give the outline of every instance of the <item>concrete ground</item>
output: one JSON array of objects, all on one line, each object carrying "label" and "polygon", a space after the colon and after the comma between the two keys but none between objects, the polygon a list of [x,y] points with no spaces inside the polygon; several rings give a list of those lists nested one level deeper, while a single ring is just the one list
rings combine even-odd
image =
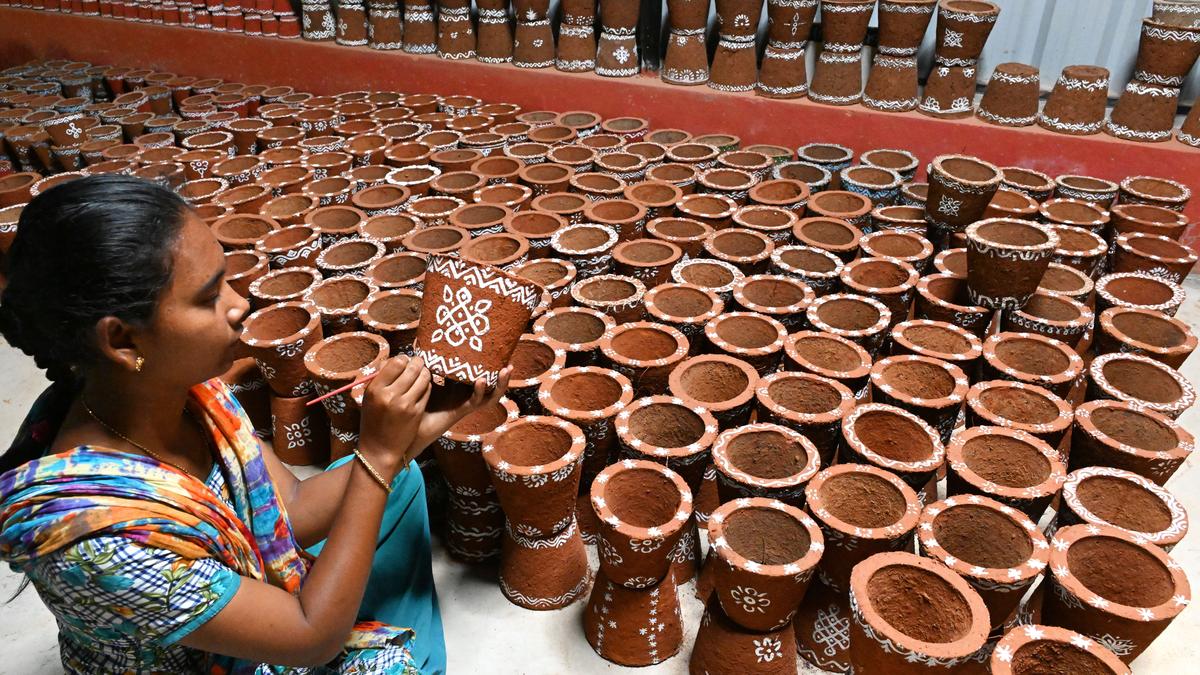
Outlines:
[{"label": "concrete ground", "polygon": [[[584,639],[581,619],[585,604],[581,601],[560,611],[537,612],[521,609],[505,600],[496,584],[494,568],[475,569],[453,562],[437,544],[433,564],[445,623],[451,673],[512,673],[533,674],[585,673],[629,670],[600,659]],[[8,604],[0,604],[0,645],[5,647],[0,673],[39,675],[60,672],[55,622],[31,588]],[[1134,664],[1134,672],[1158,675],[1193,672],[1200,659],[1200,607],[1186,609]],[[45,382],[28,357],[4,345],[0,345],[0,369],[8,383],[0,403],[0,436],[6,444],[25,414],[28,406],[42,390]],[[646,673],[686,673],[688,656],[703,611],[690,583],[679,589],[686,638],[680,654],[660,665],[638,671]],[[1192,514],[1200,514],[1200,460],[1192,456],[1166,485]],[[1193,595],[1200,593],[1200,535],[1192,533],[1171,554],[1183,566],[1194,586]],[[1193,327],[1200,327],[1200,278],[1193,276],[1187,283],[1189,298],[1178,315]],[[0,564],[0,603],[12,595],[19,583],[19,577]],[[1200,435],[1200,405],[1185,413],[1181,421],[1194,434]],[[1182,369],[1189,381],[1198,382],[1200,356],[1193,356]],[[597,567],[593,552],[592,567]]]}]

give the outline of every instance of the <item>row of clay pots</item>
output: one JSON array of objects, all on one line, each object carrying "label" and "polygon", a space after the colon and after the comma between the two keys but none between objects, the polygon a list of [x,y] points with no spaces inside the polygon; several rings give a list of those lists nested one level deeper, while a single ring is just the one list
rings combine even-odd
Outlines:
[{"label": "row of clay pots", "polygon": [[218,8],[200,3],[187,2],[179,4],[157,0],[138,2],[122,0],[14,0],[10,5],[34,10],[110,18],[127,21],[158,24],[224,32],[233,32],[253,36],[295,39],[301,36],[300,22],[290,3],[271,0],[253,3],[251,7],[243,7],[240,2]]}]

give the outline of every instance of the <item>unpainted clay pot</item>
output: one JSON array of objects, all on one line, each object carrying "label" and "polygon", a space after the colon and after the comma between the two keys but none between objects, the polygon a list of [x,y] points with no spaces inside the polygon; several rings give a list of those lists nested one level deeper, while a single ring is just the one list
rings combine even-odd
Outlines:
[{"label": "unpainted clay pot", "polygon": [[1074,672],[1086,672],[1098,675],[1128,675],[1131,671],[1115,654],[1096,641],[1079,633],[1055,626],[1030,624],[1011,628],[997,644],[989,659],[990,672],[994,675],[1030,675],[1055,667],[1065,667]]},{"label": "unpainted clay pot", "polygon": [[721,504],[748,497],[763,497],[803,508],[804,486],[820,469],[821,458],[815,445],[799,433],[784,426],[760,422],[725,431],[716,439],[712,452]]},{"label": "unpainted clay pot", "polygon": [[821,466],[828,466],[833,463],[840,437],[842,421],[856,405],[853,394],[843,383],[809,373],[793,372],[781,372],[769,375],[761,380],[755,392],[759,420],[783,426],[801,434],[812,443],[819,456]]},{"label": "unpainted clay pot", "polygon": [[1058,494],[1065,479],[1065,468],[1056,451],[1042,440],[1025,432],[1001,427],[975,426],[956,434],[947,447],[948,471],[947,494],[951,496],[976,493],[988,496],[1021,511],[1034,520],[1039,519],[1052,499]]},{"label": "unpainted clay pot", "polygon": [[[1002,380],[987,380],[976,383],[967,393],[966,427],[985,426],[1000,426],[1028,433],[1039,438],[1052,448],[1059,448],[1066,433],[1071,427],[1073,416],[1071,404],[1043,387],[1026,383]],[[1065,452],[1059,452],[1060,458],[1065,462],[1067,456]]]},{"label": "unpainted clay pot", "polygon": [[1181,566],[1159,548],[1122,530],[1106,526],[1076,525],[1057,530],[1052,541],[1048,579],[1051,588],[1045,595],[1044,620],[1048,623],[1077,631],[1105,645],[1127,664],[1140,655],[1180,612],[1190,598],[1190,587]]},{"label": "unpainted clay pot", "polygon": [[931,425],[937,432],[942,443],[948,442],[958,420],[969,386],[966,374],[955,365],[924,356],[907,355],[903,356],[890,356],[876,361],[871,370],[872,401],[894,405],[916,415]]},{"label": "unpainted clay pot", "polygon": [[630,380],[635,395],[642,396],[666,394],[668,386],[668,379],[677,366],[687,357],[689,349],[688,340],[680,331],[668,325],[649,322],[622,323],[602,339],[601,351],[607,364]]},{"label": "unpainted clay pot", "polygon": [[1063,503],[1058,512],[1055,526],[1062,527],[1077,524],[1089,524],[1115,527],[1151,543],[1168,552],[1187,534],[1188,518],[1183,506],[1171,493],[1153,482],[1134,473],[1110,467],[1093,466],[1074,471],[1068,475],[1063,487]]},{"label": "unpainted clay pot", "polygon": [[855,672],[923,673],[934,667],[951,668],[963,665],[984,646],[990,626],[987,607],[977,592],[962,578],[938,562],[905,552],[875,554],[855,567],[851,577],[850,604],[853,619],[851,623],[849,661]]},{"label": "unpainted clay pot", "polygon": [[1176,370],[1160,362],[1141,355],[1116,352],[1095,357],[1088,368],[1088,400],[1111,399],[1131,402],[1174,419],[1178,417],[1195,403],[1196,397],[1194,387]]}]

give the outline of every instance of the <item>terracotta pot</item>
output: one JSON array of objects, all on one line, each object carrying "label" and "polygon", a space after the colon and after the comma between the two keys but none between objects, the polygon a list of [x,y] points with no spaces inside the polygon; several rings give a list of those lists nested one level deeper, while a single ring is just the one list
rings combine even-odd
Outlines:
[{"label": "terracotta pot", "polygon": [[839,275],[843,288],[849,293],[870,297],[882,303],[891,313],[889,323],[893,325],[907,318],[918,278],[918,273],[913,267],[904,261],[888,258],[868,258],[855,260],[842,268]]},{"label": "terracotta pot", "polygon": [[1129,675],[1129,669],[1115,654],[1097,642],[1079,633],[1054,626],[1036,625],[1017,626],[1005,634],[996,646],[989,659],[990,672],[996,675],[1019,675],[1036,672],[1053,664],[1101,675]]},{"label": "terracotta pot", "polygon": [[241,340],[248,348],[258,363],[266,381],[276,395],[287,398],[306,395],[311,391],[304,364],[305,352],[322,339],[320,315],[314,306],[301,302],[283,302],[257,311],[246,318]]},{"label": "terracotta pot", "polygon": [[680,331],[670,326],[648,322],[621,323],[601,340],[601,350],[608,365],[631,381],[634,393],[639,396],[667,394],[668,380],[675,368],[688,356],[688,340]]},{"label": "terracotta pot", "polygon": [[1059,175],[1055,180],[1054,197],[1075,199],[1091,203],[1107,210],[1112,206],[1118,191],[1118,185],[1113,182],[1089,176],[1075,175]]},{"label": "terracotta pot", "polygon": [[792,429],[775,424],[757,423],[725,431],[718,438],[713,447],[713,459],[721,502],[725,503],[743,498],[760,497],[776,500],[801,508],[804,503],[804,484],[819,471],[821,460],[818,451],[811,441]]},{"label": "terracotta pot", "polygon": [[[733,222],[740,228],[756,232],[769,238],[773,243],[775,247],[792,243],[792,231],[798,220],[796,212],[784,207],[760,205],[742,207],[733,215]],[[791,184],[783,184],[786,188],[791,189]],[[802,188],[804,184],[797,184]],[[803,211],[803,204],[799,206]]]},{"label": "terracotta pot", "polygon": [[536,414],[542,410],[537,394],[544,376],[558,372],[566,366],[566,351],[557,346],[552,339],[544,334],[527,333],[522,336],[509,362],[513,369],[507,394],[514,400],[524,414]]},{"label": "terracotta pot", "polygon": [[[405,208],[407,213],[415,217],[421,221],[423,227],[450,226],[461,228],[470,234],[470,230],[453,222],[452,217],[458,210],[467,205],[462,200],[454,197],[434,196],[420,197],[410,200]],[[499,228],[498,222],[494,226],[489,220],[487,224]]]},{"label": "terracotta pot", "polygon": [[617,586],[638,589],[656,586],[669,574],[671,562],[667,554],[676,546],[688,524],[692,509],[692,492],[679,474],[655,462],[629,459],[610,465],[597,476],[590,489],[591,505],[600,526],[599,552],[601,573]]},{"label": "terracotta pot", "polygon": [[1040,219],[1044,222],[1062,225],[1068,225],[1086,229],[1099,234],[1103,233],[1109,221],[1109,214],[1105,209],[1088,201],[1066,198],[1047,199],[1040,205],[1039,210]]},{"label": "terracotta pot", "polygon": [[642,320],[644,314],[643,299],[646,291],[643,283],[635,278],[606,274],[591,277],[578,282],[571,288],[570,295],[576,304],[598,310],[610,315],[619,323]]},{"label": "terracotta pot", "polygon": [[264,275],[269,270],[267,257],[260,252],[251,249],[247,250],[228,251],[225,253],[226,261],[226,271],[225,280],[238,294],[245,298],[249,298],[250,286],[253,282]]},{"label": "terracotta pot", "polygon": [[746,277],[735,285],[733,292],[735,307],[741,310],[770,317],[780,322],[789,333],[803,328],[803,311],[816,299],[813,291],[804,283],[789,276],[760,274]]},{"label": "terracotta pot", "polygon": [[923,210],[926,208],[929,185],[927,182],[919,182],[909,181],[902,186],[898,202],[898,204],[918,207]]},{"label": "terracotta pot", "polygon": [[1109,86],[1109,71],[1103,67],[1088,65],[1073,65],[1064,68],[1038,119],[1039,125],[1054,132],[1072,135],[1088,135],[1098,133],[1104,124]]},{"label": "terracotta pot", "polygon": [[704,330],[705,337],[712,353],[728,355],[748,362],[761,376],[777,370],[787,336],[787,329],[778,321],[768,316],[750,312],[726,312],[706,324]]},{"label": "terracotta pot", "polygon": [[842,185],[847,191],[861,195],[870,200],[873,206],[887,206],[893,203],[900,190],[902,179],[899,174],[889,169],[871,166],[860,165],[846,168],[841,171],[841,179]]},{"label": "terracotta pot", "polygon": [[897,406],[920,417],[937,430],[942,443],[947,443],[961,412],[969,385],[966,374],[955,365],[924,356],[906,355],[887,357],[876,362],[871,369],[872,400]]},{"label": "terracotta pot", "polygon": [[663,217],[650,220],[646,226],[646,234],[652,238],[669,242],[679,247],[684,257],[689,258],[698,257],[701,252],[704,240],[715,231],[711,225],[692,218],[683,218]]},{"label": "terracotta pot", "polygon": [[1182,609],[1190,596],[1190,588],[1182,568],[1159,548],[1116,528],[1101,526],[1078,525],[1061,529],[1056,533],[1052,542],[1048,580],[1050,588],[1045,597],[1044,618],[1046,622],[1079,631],[1106,646],[1127,663],[1139,656]]},{"label": "terracotta pot", "polygon": [[374,240],[353,238],[339,240],[325,248],[317,257],[316,264],[321,273],[328,278],[346,275],[355,275],[362,276],[367,268],[373,263],[383,257],[386,251],[384,245]]},{"label": "terracotta pot", "polygon": [[284,397],[271,393],[269,397],[269,410],[273,449],[281,461],[293,466],[326,466],[330,460],[330,435],[327,430],[329,423],[321,407],[308,405],[312,395]]},{"label": "terracotta pot", "polygon": [[824,467],[832,464],[840,436],[841,422],[854,406],[855,402],[852,392],[840,382],[808,373],[782,372],[766,376],[758,383],[755,395],[757,402],[758,420],[783,426],[803,434],[814,446]]},{"label": "terracotta pot", "polygon": [[801,219],[793,228],[793,236],[799,244],[829,252],[836,256],[844,262],[849,262],[857,256],[861,234],[860,229],[840,218],[818,217]]},{"label": "terracotta pot", "polygon": [[988,379],[1001,379],[1042,386],[1061,397],[1066,397],[1083,371],[1084,363],[1077,353],[1060,340],[1030,333],[1001,332],[988,337],[983,343],[983,378]]},{"label": "terracotta pot", "polygon": [[[353,382],[360,378],[378,371],[389,356],[389,348],[386,340],[380,336],[364,332],[347,332],[324,339],[312,346],[304,356],[304,364],[312,381],[314,393],[322,395]],[[333,459],[346,455],[356,447],[358,442],[359,404],[352,392],[345,392],[325,399],[322,403],[330,422],[330,454]]]},{"label": "terracotta pot", "polygon": [[711,320],[722,313],[724,309],[724,303],[714,291],[697,285],[666,283],[652,288],[644,297],[644,304],[648,318],[676,329],[685,336],[688,341],[690,353],[695,354],[699,351],[702,341],[700,337],[705,325]]},{"label": "terracotta pot", "polygon": [[849,661],[855,672],[923,673],[934,667],[955,668],[967,662],[984,646],[989,630],[988,607],[968,582],[939,563],[905,552],[875,554],[855,567],[850,582],[850,605],[853,618],[850,629]]},{"label": "terracotta pot", "polygon": [[470,234],[462,228],[446,225],[420,227],[404,237],[402,241],[402,247],[410,252],[431,255],[435,254],[456,255],[463,245],[470,240]]},{"label": "terracotta pot", "polygon": [[764,272],[775,244],[769,236],[753,230],[740,228],[727,228],[713,233],[706,238],[703,244],[703,254],[707,257],[726,262],[738,268],[744,274],[756,274]]},{"label": "terracotta pot", "polygon": [[619,273],[642,281],[649,288],[659,285],[668,278],[669,270],[682,256],[682,252],[678,246],[669,242],[649,239],[636,239],[617,244],[613,250],[613,257],[616,262],[616,269]]},{"label": "terracotta pot", "polygon": [[822,296],[839,289],[839,275],[843,262],[837,257],[824,249],[805,246],[780,246],[772,253],[770,270],[774,274],[795,277],[813,291],[816,296]]},{"label": "terracotta pot", "polygon": [[[525,68],[547,68],[554,64],[554,43],[548,16],[549,3],[542,0],[535,2],[517,2],[514,6],[514,14],[516,18],[515,39],[511,45],[511,60],[515,66]],[[490,21],[502,21],[507,24],[507,12],[499,11],[505,13],[502,18],[498,13]],[[483,37],[483,28],[481,27],[481,41]]]},{"label": "terracotta pot", "polygon": [[584,634],[589,643],[602,658],[624,666],[642,666],[658,664],[676,654],[683,644],[682,626],[675,580],[671,574],[666,575],[661,582],[645,588],[632,588],[611,582],[602,569],[597,574],[596,582],[584,613]]},{"label": "terracotta pot", "polygon": [[671,277],[676,283],[685,284],[692,284],[712,290],[727,304],[731,301],[733,288],[744,278],[744,274],[734,265],[724,261],[712,259],[694,259],[690,260],[682,260],[671,269]]},{"label": "terracotta pot", "polygon": [[1176,87],[1155,85],[1135,80],[1127,83],[1104,128],[1107,134],[1127,140],[1141,142],[1164,142],[1171,139],[1180,90]]},{"label": "terracotta pot", "polygon": [[814,101],[830,105],[851,105],[861,100],[862,84],[861,51],[874,5],[864,0],[839,0],[827,4],[828,10],[822,14],[822,29],[823,49],[817,60],[808,97]]},{"label": "terracotta pot", "polygon": [[608,315],[597,310],[581,307],[565,307],[550,310],[535,321],[532,332],[545,334],[553,340],[557,349],[563,349],[567,354],[567,365],[572,366],[592,365],[596,361],[603,337],[616,326],[615,321]]},{"label": "terracotta pot", "polygon": [[[904,263],[910,266],[919,274],[925,273],[933,256],[933,247],[922,235],[915,232],[891,229],[886,229],[863,236],[860,242],[860,248],[865,258],[884,258]],[[883,208],[908,209],[914,207],[885,207]]]},{"label": "terracotta pot", "polygon": [[891,311],[880,301],[868,296],[845,293],[837,293],[819,297],[806,310],[807,321],[815,330],[835,334],[858,344],[873,356],[879,353],[888,334],[888,328],[892,321]]},{"label": "terracotta pot", "polygon": [[942,155],[933,160],[929,174],[930,180],[926,206],[926,221],[941,234],[964,231],[968,225],[979,220],[999,185],[1002,175],[997,167],[977,158],[961,155]]},{"label": "terracotta pot", "polygon": [[1059,263],[1079,270],[1089,277],[1093,277],[1104,267],[1108,244],[1102,236],[1088,229],[1061,225],[1050,226],[1059,238],[1059,243],[1050,258],[1052,262]]},{"label": "terracotta pot", "polygon": [[227,251],[242,250],[253,250],[258,242],[272,232],[279,229],[279,223],[268,217],[250,214],[239,214],[235,213],[218,219],[211,226],[214,234],[218,240]]},{"label": "terracotta pot", "polygon": [[358,311],[358,319],[367,331],[379,334],[387,339],[392,355],[401,354],[411,355],[413,342],[420,318],[422,296],[420,291],[408,288],[375,291],[362,302]]},{"label": "terracotta pot", "polygon": [[1014,189],[999,188],[983,213],[984,219],[1001,217],[1028,220],[1034,220],[1038,212],[1038,202],[1025,193]]},{"label": "terracotta pot", "polygon": [[577,225],[572,225],[557,231],[551,238],[550,245],[556,256],[572,262],[576,267],[580,279],[606,274],[612,270],[613,264],[611,252],[620,237],[613,228],[598,224],[586,223]]},{"label": "terracotta pot", "polygon": [[1063,487],[1063,504],[1058,513],[1056,527],[1083,524],[1113,527],[1157,546],[1168,552],[1186,535],[1188,527],[1187,513],[1181,503],[1169,492],[1153,482],[1137,474],[1110,467],[1094,466],[1077,470],[1068,475]]},{"label": "terracotta pot", "polygon": [[1068,297],[1038,290],[1031,298],[1029,303],[1022,309],[1004,313],[1001,325],[1001,331],[1033,333],[1061,340],[1074,348],[1093,324],[1093,313],[1088,307]]},{"label": "terracotta pot", "polygon": [[[849,191],[849,186],[843,181],[848,190],[826,190],[812,196],[807,204],[808,212],[812,213],[814,217],[822,217],[826,219],[839,219],[855,227],[861,231],[869,225],[869,215],[875,204],[870,197],[855,191]],[[796,238],[800,239],[799,233]]]},{"label": "terracotta pot", "polygon": [[248,289],[252,308],[257,310],[271,305],[285,302],[302,300],[304,293],[322,278],[316,269],[308,267],[284,267],[267,273],[251,282]]},{"label": "terracotta pot", "polygon": [[859,462],[876,465],[896,473],[918,492],[924,502],[936,495],[936,487],[930,486],[946,457],[944,448],[935,430],[917,416],[897,407],[880,403],[860,404],[842,419],[842,443],[839,449],[839,461]]},{"label": "terracotta pot", "polygon": [[1052,262],[1048,267],[1037,290],[1072,298],[1080,303],[1088,302],[1095,285],[1090,278],[1074,268]]},{"label": "terracotta pot", "polygon": [[1197,338],[1188,326],[1180,320],[1157,311],[1120,307],[1112,307],[1101,313],[1094,343],[1097,355],[1119,352],[1135,353],[1150,357],[1177,370],[1196,347]]},{"label": "terracotta pot", "polygon": [[898,324],[891,330],[891,354],[896,355],[910,354],[927,357],[956,365],[969,376],[975,373],[978,360],[982,353],[982,343],[977,336],[956,325],[947,322],[915,319]]},{"label": "terracotta pot", "polygon": [[808,331],[800,331],[791,335],[785,344],[784,370],[807,372],[840,382],[852,391],[857,399],[863,399],[867,390],[867,380],[872,363],[872,356],[856,343],[833,333]]},{"label": "terracotta pot", "polygon": [[827,546],[818,567],[818,576],[825,585],[836,592],[845,593],[849,588],[852,568],[875,553],[910,549],[921,509],[916,492],[895,474],[871,465],[842,463],[825,469],[810,480],[805,490],[807,508],[821,528]]},{"label": "terracotta pot", "polygon": [[402,215],[403,207],[411,195],[407,188],[385,184],[378,184],[364,189],[352,195],[351,202],[355,207],[360,209],[369,217],[388,215]]},{"label": "terracotta pot", "polygon": [[361,325],[358,319],[358,308],[367,297],[379,289],[372,281],[358,276],[349,275],[330,277],[311,286],[304,294],[304,301],[314,305],[320,312],[325,336],[330,336],[341,333],[361,330]]},{"label": "terracotta pot", "polygon": [[716,230],[720,230],[727,227],[733,215],[738,209],[738,202],[725,195],[708,193],[709,194],[687,194],[676,205],[676,210],[682,217],[696,220],[709,226]]},{"label": "terracotta pot", "polygon": [[547,162],[536,164],[531,164],[529,159],[525,158],[526,166],[518,173],[519,181],[532,189],[535,196],[566,191],[570,180],[574,175],[574,168],[562,164]]},{"label": "terracotta pot", "polygon": [[[1073,417],[1071,404],[1040,386],[1001,380],[990,380],[975,384],[967,393],[966,426],[999,426],[1024,432],[1039,438],[1052,448],[1059,448],[1066,432],[1070,428]],[[1059,456],[1065,462],[1067,458],[1066,451],[1059,451]]]},{"label": "terracotta pot", "polygon": [[707,604],[689,661],[688,670],[693,674],[736,672],[760,675],[775,673],[790,673],[796,671],[795,642],[791,628],[787,626],[774,631],[764,632],[746,630],[724,614],[718,601],[714,597]]},{"label": "terracotta pot", "polygon": [[553,309],[570,305],[572,299],[569,292],[577,276],[577,271],[573,263],[555,258],[542,258],[520,265],[512,270],[515,275],[532,281],[540,286],[551,295]]},{"label": "terracotta pot", "polygon": [[1105,275],[1096,282],[1096,310],[1101,312],[1112,307],[1124,307],[1159,311],[1174,317],[1185,295],[1180,286],[1144,272],[1130,272]]},{"label": "terracotta pot", "polygon": [[427,264],[427,256],[419,253],[401,251],[383,256],[368,266],[363,274],[370,279],[381,289],[409,288],[419,291],[423,289],[424,276]]},{"label": "terracotta pot", "polygon": [[1196,263],[1198,256],[1187,247],[1170,238],[1160,235],[1136,232],[1131,232],[1118,235],[1115,241],[1115,248],[1111,270],[1118,273],[1144,271],[1181,285]]},{"label": "terracotta pot", "polygon": [[481,235],[465,243],[459,251],[459,255],[462,260],[479,264],[490,265],[504,269],[514,269],[528,260],[529,243],[523,237],[504,232]]},{"label": "terracotta pot", "polygon": [[694,193],[699,170],[692,164],[672,162],[666,162],[647,169],[646,176],[647,180],[659,180],[675,185],[686,195]]},{"label": "terracotta pot", "polygon": [[754,391],[759,379],[758,373],[745,361],[724,355],[703,355],[690,358],[677,365],[668,378],[669,393],[678,399],[696,403],[705,407],[713,415],[720,429],[729,429],[745,424],[749,419]]},{"label": "terracotta pot", "polygon": [[1050,261],[1050,257],[1059,242],[1058,234],[1044,226],[1021,220],[995,218],[971,224],[966,231],[968,243],[968,292],[972,303],[990,308],[1016,309],[1024,306],[1035,291]]},{"label": "terracotta pot", "polygon": [[493,267],[480,265],[442,255],[432,255],[426,272],[422,316],[434,317],[437,325],[422,322],[417,332],[414,353],[423,357],[428,367],[437,375],[466,385],[482,378],[490,387],[496,383],[501,369],[507,364],[520,336],[526,330],[533,309],[538,303],[543,290],[537,285]]},{"label": "terracotta pot", "polygon": [[1087,467],[1104,466],[1126,470],[1150,479],[1161,486],[1174,473],[1194,448],[1194,437],[1172,419],[1131,402],[1105,400],[1089,401],[1076,409],[1075,428],[1071,441],[1071,470]]},{"label": "terracotta pot", "polygon": [[1191,384],[1176,370],[1159,362],[1144,356],[1117,352],[1098,356],[1090,364],[1088,370],[1088,400],[1111,399],[1131,402],[1174,419],[1178,417],[1195,403],[1195,393]]},{"label": "terracotta pot", "polygon": [[382,214],[370,217],[358,225],[358,232],[361,237],[381,242],[389,254],[401,251],[403,247],[403,239],[417,228],[418,222],[416,218],[405,214]]},{"label": "terracotta pot", "polygon": [[[806,513],[795,507],[773,499],[757,497],[726,503],[713,513],[708,528],[713,543],[712,578],[716,598],[724,614],[745,629],[767,632],[786,627],[799,605],[824,548],[824,538],[818,526]],[[768,539],[773,543],[769,548],[764,545]]]},{"label": "terracotta pot", "polygon": [[429,164],[414,164],[396,168],[387,174],[387,182],[392,185],[405,188],[409,190],[413,198],[423,197],[427,194],[433,181],[439,177],[442,173],[461,170],[456,167],[452,168],[448,165],[440,168]]},{"label": "terracotta pot", "polygon": [[975,493],[986,495],[1021,511],[1034,520],[1039,519],[1052,499],[1057,496],[1065,479],[1065,468],[1056,451],[1040,438],[1016,429],[991,426],[974,426],[956,434],[947,447],[947,457],[949,465],[947,495],[958,495]]},{"label": "terracotta pot", "polygon": [[506,524],[502,546],[499,580],[500,590],[510,602],[527,609],[538,610],[559,609],[572,603],[586,593],[590,579],[586,548],[573,519],[561,533],[541,539],[522,536]]}]

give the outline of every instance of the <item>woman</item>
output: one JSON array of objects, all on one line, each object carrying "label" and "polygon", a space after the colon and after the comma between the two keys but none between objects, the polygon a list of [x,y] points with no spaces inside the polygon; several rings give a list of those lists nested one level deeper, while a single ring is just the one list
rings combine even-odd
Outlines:
[{"label": "woman", "polygon": [[[38,400],[9,451],[0,460],[0,558],[26,574],[59,622],[62,662],[67,672],[444,672],[445,654],[430,565],[428,521],[421,475],[411,459],[460,418],[503,393],[507,375],[490,394],[477,382],[470,400],[447,411],[427,411],[431,376],[419,359],[392,358],[365,389],[358,452],[320,475],[300,482],[253,433],[253,425],[217,377],[232,365],[248,304],[225,283],[224,252],[206,225],[173,193],[137,178],[99,175],[64,183],[35,198],[24,210],[7,263],[7,285],[0,297],[0,333],[45,368],[53,384]],[[303,547],[321,550],[315,560]]]}]

